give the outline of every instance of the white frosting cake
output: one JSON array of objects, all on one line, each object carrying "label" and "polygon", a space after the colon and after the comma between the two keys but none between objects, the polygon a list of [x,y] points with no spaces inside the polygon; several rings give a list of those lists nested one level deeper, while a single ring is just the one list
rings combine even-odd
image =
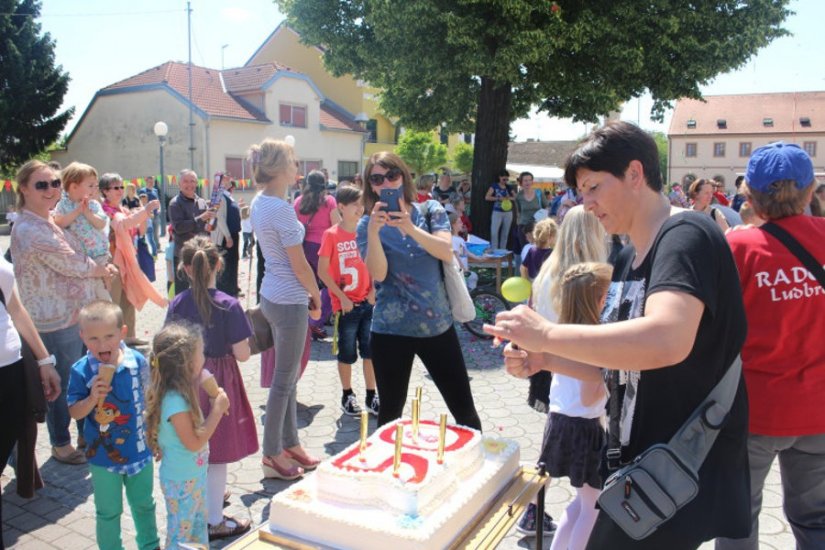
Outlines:
[{"label": "white frosting cake", "polygon": [[[321,464],[316,472],[274,497],[270,507],[270,529],[274,532],[337,548],[398,550],[447,547],[508,483],[519,468],[519,449],[515,441],[482,436],[478,431],[458,426],[448,426],[443,464],[437,462],[438,424],[426,421],[421,422],[418,435],[415,439],[408,419],[383,426],[369,437],[366,451],[360,456],[358,442]],[[401,466],[397,477],[393,475],[394,439],[398,422],[404,426]]]}]

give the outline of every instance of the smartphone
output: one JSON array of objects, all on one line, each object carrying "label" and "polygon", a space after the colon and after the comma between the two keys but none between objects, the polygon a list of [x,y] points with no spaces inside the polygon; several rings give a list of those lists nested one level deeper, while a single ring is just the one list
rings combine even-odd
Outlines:
[{"label": "smartphone", "polygon": [[401,208],[399,203],[400,189],[385,188],[380,190],[380,195],[379,197],[380,201],[387,205],[381,209],[387,212],[400,212]]}]

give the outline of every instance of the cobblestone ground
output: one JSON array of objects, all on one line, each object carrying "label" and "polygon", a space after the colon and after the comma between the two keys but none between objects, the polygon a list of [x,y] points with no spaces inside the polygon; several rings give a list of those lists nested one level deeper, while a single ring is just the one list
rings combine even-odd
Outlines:
[{"label": "cobblestone ground", "polygon": [[[63,465],[51,458],[45,425],[40,425],[37,456],[46,485],[33,500],[23,500],[16,495],[13,471],[8,467],[2,479],[3,516],[3,540],[8,548],[40,550],[54,549],[69,550],[95,548],[95,524],[91,482],[87,467]],[[527,382],[506,376],[500,367],[500,354],[486,341],[477,340],[463,329],[458,329],[471,380],[474,397],[485,431],[501,433],[520,442],[522,460],[529,462],[538,456],[545,417],[526,406]],[[340,390],[336,366],[331,354],[331,339],[313,343],[310,363],[298,386],[300,440],[312,452],[321,456],[333,455],[358,438],[358,420],[342,415],[339,404]],[[268,520],[270,498],[287,486],[288,482],[262,479],[259,456],[252,456],[229,466],[228,483],[232,494],[226,513],[248,519],[257,525]],[[775,467],[767,481],[763,511],[760,520],[760,543],[762,549],[790,549],[795,545],[781,508],[781,490],[778,472]],[[447,408],[419,362],[415,363],[409,391],[420,385],[424,388],[422,417],[436,417]],[[254,411],[262,417],[268,391],[260,387],[260,359],[254,357],[241,366],[248,395]],[[558,519],[575,493],[564,480],[552,480],[548,488],[546,501],[549,512]],[[162,324],[164,311],[149,303],[138,315],[138,335],[148,340]],[[534,548],[534,539],[520,537],[514,530],[499,547],[505,549]],[[155,483],[158,522],[162,541],[165,534],[165,510],[159,484]],[[135,549],[133,522],[128,512],[123,515],[123,529],[126,548]],[[162,258],[157,262],[158,288],[164,285],[165,265]],[[363,398],[363,380],[355,370],[353,379],[355,392]],[[249,266],[243,263],[240,276],[241,286],[246,292]],[[0,248],[7,249],[9,237],[0,237]],[[212,543],[212,548],[222,548],[230,542]],[[550,538],[545,538],[544,548],[549,548]],[[262,438],[262,426],[259,420],[258,431]],[[713,548],[710,542],[702,548]]]}]

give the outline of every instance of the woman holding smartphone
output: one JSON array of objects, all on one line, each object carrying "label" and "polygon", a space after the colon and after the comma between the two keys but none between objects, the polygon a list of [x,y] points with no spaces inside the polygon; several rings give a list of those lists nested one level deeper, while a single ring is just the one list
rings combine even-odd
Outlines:
[{"label": "woman holding smartphone", "polygon": [[364,171],[364,199],[366,216],[357,225],[357,240],[360,252],[374,280],[378,283],[371,335],[373,363],[381,402],[378,424],[382,425],[401,417],[406,399],[413,360],[416,355],[421,359],[458,424],[481,430],[481,423],[474,404],[463,356],[454,326],[441,270],[440,261],[452,261],[451,231],[446,212],[438,201],[430,200],[415,208],[416,191],[408,168],[400,157],[390,152],[379,152],[369,158]]},{"label": "woman holding smartphone", "polygon": [[320,316],[320,295],[315,276],[304,254],[303,243],[305,233],[304,226],[298,221],[295,210],[285,199],[287,191],[294,182],[297,172],[297,161],[292,146],[282,140],[266,139],[260,144],[251,146],[249,157],[255,182],[263,189],[250,206],[252,225],[265,261],[265,271],[260,290],[261,309],[269,323],[277,352],[275,369],[266,406],[263,443],[263,470],[265,477],[289,480],[298,478],[319,464],[320,460],[308,454],[298,439],[296,397],[301,358],[308,328],[308,316],[317,320]]}]

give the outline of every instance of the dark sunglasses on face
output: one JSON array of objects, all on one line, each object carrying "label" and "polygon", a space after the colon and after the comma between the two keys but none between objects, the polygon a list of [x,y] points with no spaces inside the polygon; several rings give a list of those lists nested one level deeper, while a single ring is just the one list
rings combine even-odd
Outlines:
[{"label": "dark sunglasses on face", "polygon": [[105,190],[122,190],[125,188],[122,186],[112,186]]},{"label": "dark sunglasses on face", "polygon": [[55,179],[51,181],[38,181],[34,183],[34,188],[39,191],[45,191],[50,187],[53,189],[57,189],[61,187],[61,179]]},{"label": "dark sunglasses on face", "polygon": [[379,186],[383,185],[385,181],[396,181],[402,175],[402,171],[397,168],[393,168],[388,170],[385,174],[371,174],[368,179],[369,183],[375,186]]}]

